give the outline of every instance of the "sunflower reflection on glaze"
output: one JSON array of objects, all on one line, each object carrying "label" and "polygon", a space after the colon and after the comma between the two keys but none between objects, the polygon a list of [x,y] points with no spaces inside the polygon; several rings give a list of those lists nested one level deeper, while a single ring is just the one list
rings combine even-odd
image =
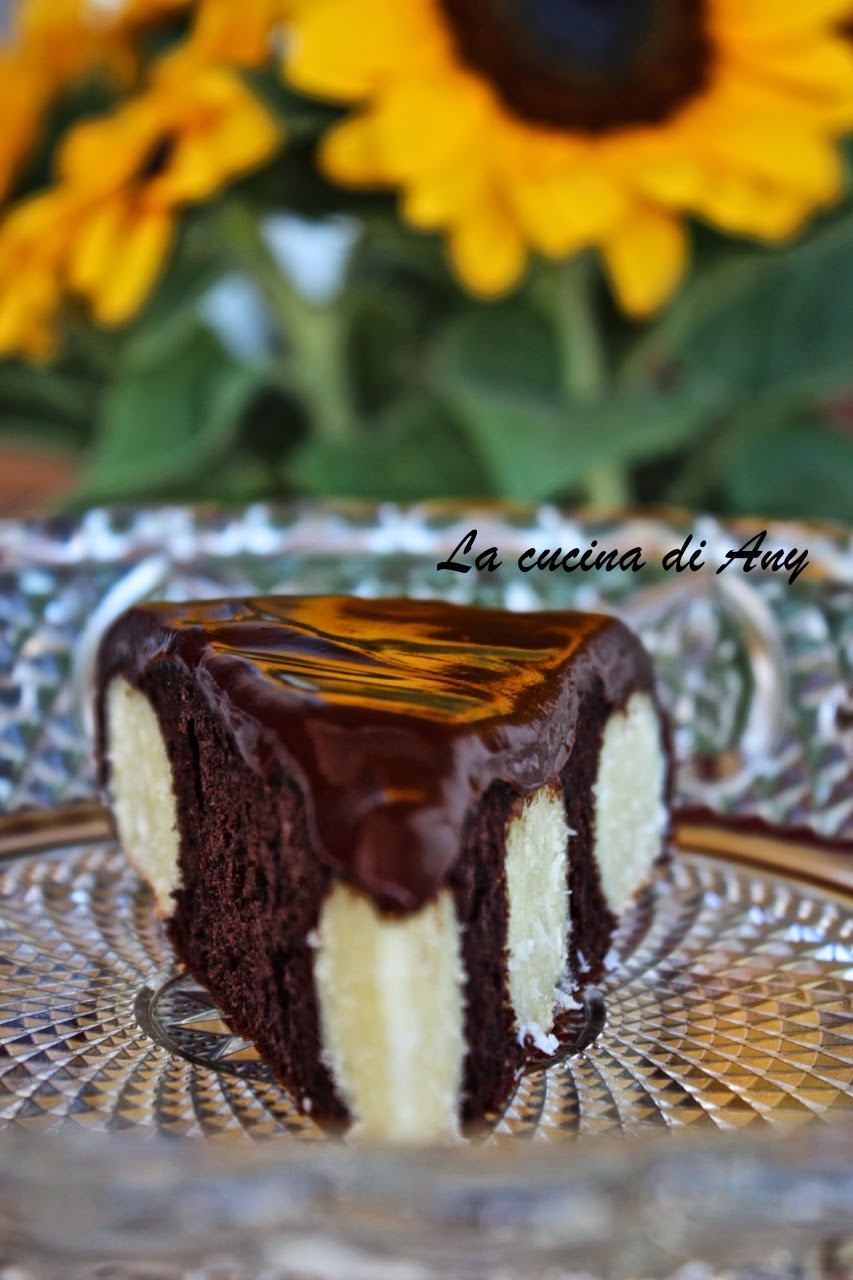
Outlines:
[{"label": "sunflower reflection on glaze", "polygon": [[539,705],[555,669],[607,623],[601,615],[574,614],[568,631],[564,615],[514,615],[480,609],[467,612],[467,631],[458,631],[453,614],[428,602],[363,601],[342,597],[305,597],[288,599],[258,598],[230,604],[175,607],[170,619],[182,629],[195,630],[215,659],[246,661],[276,683],[278,698],[292,690],[294,701],[356,708],[365,706],[462,725],[505,717],[526,702]]},{"label": "sunflower reflection on glaze", "polygon": [[662,304],[680,280],[689,257],[684,215],[697,216],[730,233],[778,242],[795,234],[815,211],[839,199],[844,184],[837,139],[853,122],[853,50],[841,27],[853,14],[850,0],[445,0],[297,0],[286,58],[287,76],[304,92],[358,105],[357,111],[327,134],[320,156],[326,172],[339,183],[398,188],[405,217],[416,226],[445,233],[456,272],[474,293],[497,295],[518,281],[530,250],[560,259],[590,247],[600,249],[623,310],[639,317]]}]

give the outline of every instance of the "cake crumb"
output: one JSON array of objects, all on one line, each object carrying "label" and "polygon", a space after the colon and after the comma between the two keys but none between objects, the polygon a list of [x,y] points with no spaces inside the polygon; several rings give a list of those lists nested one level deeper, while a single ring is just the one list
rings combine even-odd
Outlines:
[{"label": "cake crumb", "polygon": [[551,1056],[557,1052],[560,1042],[556,1036],[544,1032],[541,1027],[536,1024],[529,1024],[522,1027],[519,1033],[519,1041],[523,1046],[529,1039],[538,1051],[547,1056]]}]

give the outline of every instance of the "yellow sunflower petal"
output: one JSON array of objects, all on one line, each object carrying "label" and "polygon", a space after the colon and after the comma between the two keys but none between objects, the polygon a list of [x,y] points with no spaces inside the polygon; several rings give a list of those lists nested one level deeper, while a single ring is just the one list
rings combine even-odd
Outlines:
[{"label": "yellow sunflower petal", "polygon": [[685,208],[706,183],[706,170],[702,158],[685,138],[685,127],[673,126],[663,138],[650,129],[616,131],[598,141],[592,149],[601,167],[626,189],[640,194],[650,203],[660,203],[668,207]]},{"label": "yellow sunflower petal", "polygon": [[85,121],[73,127],[63,140],[58,156],[57,167],[60,178],[79,187],[85,187],[94,191],[119,188],[134,174],[143,158],[154,144],[162,127],[161,114],[150,99],[135,99],[117,113],[95,121]]},{"label": "yellow sunflower petal", "polygon": [[216,148],[218,168],[223,179],[227,180],[247,172],[265,163],[281,146],[284,140],[284,132],[269,112],[256,99],[244,100],[240,107],[226,113],[212,140]]},{"label": "yellow sunflower petal", "polygon": [[451,261],[463,282],[471,291],[484,297],[493,297],[502,294],[516,283],[524,270],[527,256],[524,241],[517,224],[496,199],[482,199],[452,230],[449,245]]},{"label": "yellow sunflower petal", "polygon": [[776,39],[782,36],[804,33],[843,22],[850,18],[850,0],[712,0],[710,10],[713,27],[724,34],[736,32],[738,38]]},{"label": "yellow sunflower petal", "polygon": [[740,179],[733,174],[720,172],[692,203],[692,209],[718,227],[733,234],[753,236],[770,242],[786,240],[800,230],[814,212],[814,201],[805,199],[798,193],[773,188],[763,183]]},{"label": "yellow sunflower petal", "polygon": [[403,65],[409,74],[440,59],[448,41],[439,24],[434,21],[426,0],[316,0],[301,10],[299,22],[295,28],[287,55],[287,76],[297,88],[317,96],[350,100],[364,97]]},{"label": "yellow sunflower petal", "polygon": [[64,257],[73,225],[75,213],[73,203],[62,191],[48,190],[17,203],[10,211],[0,227],[0,260],[11,264],[33,258],[38,262],[58,265]]},{"label": "yellow sunflower petal", "polygon": [[[425,173],[446,170],[450,164],[464,163],[471,150],[489,145],[490,98],[476,78],[464,75],[451,75],[445,79],[415,79],[397,82],[386,91],[375,113],[377,143],[382,167],[398,179],[412,178]],[[418,145],[413,147],[413,137],[418,139]]]},{"label": "yellow sunflower petal", "polygon": [[114,19],[119,25],[135,27],[179,13],[189,7],[193,0],[124,0],[116,13]]},{"label": "yellow sunflower petal", "polygon": [[163,173],[148,185],[144,200],[149,208],[156,207],[167,208],[203,200],[224,185],[218,157],[210,139],[196,133],[188,133],[177,141],[170,161]]},{"label": "yellow sunflower petal", "polygon": [[627,205],[626,191],[606,174],[587,165],[576,167],[561,175],[538,179],[526,175],[507,185],[507,194],[532,245],[545,254],[556,257],[566,256],[591,243],[603,240],[625,216]]},{"label": "yellow sunflower petal", "polygon": [[114,264],[112,272],[98,281],[89,292],[93,313],[99,322],[106,326],[123,324],[135,314],[147,299],[170,247],[174,232],[174,217],[166,211],[156,211],[132,221],[126,226],[122,250]]},{"label": "yellow sunflower petal", "polygon": [[176,67],[202,63],[220,63],[249,67],[265,62],[270,56],[277,31],[285,17],[285,5],[279,0],[243,0],[236,6],[233,0],[199,0],[194,25],[188,38],[167,55],[165,60]]},{"label": "yellow sunflower petal", "polygon": [[581,135],[564,131],[546,130],[519,122],[503,107],[495,104],[492,132],[495,136],[495,151],[502,167],[508,171],[539,176],[558,176],[588,156],[588,142]]},{"label": "yellow sunflower petal", "polygon": [[49,88],[37,65],[32,65],[0,49],[0,101],[3,105],[3,118],[0,130],[0,201],[5,197],[28,150],[35,141],[43,113],[49,99]]},{"label": "yellow sunflower petal", "polygon": [[603,246],[604,261],[615,292],[625,313],[637,318],[642,318],[660,307],[675,289],[687,266],[688,254],[687,236],[680,222],[649,207],[638,206]]},{"label": "yellow sunflower petal", "polygon": [[27,59],[49,78],[54,87],[68,85],[92,71],[108,71],[114,80],[126,85],[133,78],[138,66],[136,55],[120,28],[121,24],[105,9],[99,13],[85,0],[20,0],[14,7],[16,32],[19,46]]},{"label": "yellow sunflower petal", "polygon": [[483,198],[488,179],[486,166],[468,165],[454,165],[443,171],[427,174],[413,181],[404,194],[402,206],[405,219],[417,227],[430,230],[444,227],[458,220],[465,210]]},{"label": "yellow sunflower petal", "polygon": [[319,152],[320,166],[330,178],[346,185],[367,185],[380,183],[388,180],[379,158],[379,144],[374,117],[366,115],[349,119],[328,132],[322,141]]},{"label": "yellow sunflower petal", "polygon": [[764,86],[752,83],[728,69],[713,97],[686,114],[681,126],[680,146],[695,148],[695,153],[705,158],[710,170],[727,169],[738,175],[751,175],[774,186],[789,187],[817,201],[836,199],[842,186],[843,170],[840,156],[830,137],[811,119],[807,108]]},{"label": "yellow sunflower petal", "polygon": [[56,318],[61,300],[61,292],[57,276],[37,263],[29,263],[22,272],[20,263],[11,283],[4,292],[0,292],[0,355],[16,355],[39,361],[45,361],[55,354],[57,347]]},{"label": "yellow sunflower petal", "polygon": [[162,206],[203,200],[237,177],[265,163],[281,146],[284,134],[269,113],[248,94],[244,93],[213,118],[207,126],[178,132],[173,153],[164,173],[150,182],[148,195],[149,201]]},{"label": "yellow sunflower petal", "polygon": [[62,300],[69,238],[74,228],[74,210],[60,192],[50,190],[17,204],[0,226],[0,353],[21,355],[34,360],[46,360],[54,354],[59,344],[56,323]]},{"label": "yellow sunflower petal", "polygon": [[769,82],[791,87],[800,93],[808,94],[818,102],[826,105],[835,117],[845,103],[853,113],[853,43],[827,37],[805,42],[801,41],[784,48],[772,46],[749,46],[732,52],[733,57],[749,69],[765,77]]},{"label": "yellow sunflower petal", "polygon": [[0,356],[20,356],[35,362],[48,362],[56,353],[59,346],[52,316],[39,309],[31,311],[25,307],[7,305],[0,301]]},{"label": "yellow sunflower petal", "polygon": [[93,208],[82,223],[71,249],[68,270],[68,277],[71,288],[88,296],[100,289],[102,282],[114,272],[120,272],[120,263],[124,250],[123,240],[127,214],[123,201],[109,201]]}]

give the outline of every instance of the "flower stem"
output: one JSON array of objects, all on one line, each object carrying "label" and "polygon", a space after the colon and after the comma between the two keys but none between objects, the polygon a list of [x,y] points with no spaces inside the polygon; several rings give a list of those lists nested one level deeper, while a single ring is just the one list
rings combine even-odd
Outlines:
[{"label": "flower stem", "polygon": [[[554,291],[554,313],[560,345],[560,362],[564,395],[568,406],[579,400],[593,402],[604,397],[608,390],[608,372],[600,327],[595,313],[594,298],[594,263],[589,255],[579,255],[566,261],[558,271]],[[625,469],[614,463],[603,463],[589,469],[584,479],[587,500],[592,506],[609,508],[626,506],[630,500],[629,482]]]},{"label": "flower stem", "polygon": [[231,203],[222,211],[222,232],[227,247],[260,288],[287,346],[282,363],[288,380],[306,404],[318,437],[329,443],[338,444],[351,439],[354,414],[347,371],[347,340],[346,327],[341,308],[335,304],[319,305],[309,302],[293,286],[281,269],[264,238],[256,215],[241,205]]}]

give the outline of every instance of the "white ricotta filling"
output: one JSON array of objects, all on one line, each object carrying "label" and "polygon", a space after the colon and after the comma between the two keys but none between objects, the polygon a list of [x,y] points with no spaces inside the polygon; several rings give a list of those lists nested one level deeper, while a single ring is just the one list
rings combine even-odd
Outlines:
[{"label": "white ricotta filling", "polygon": [[594,852],[607,902],[615,913],[621,913],[634,895],[650,877],[653,865],[661,851],[667,823],[667,814],[664,795],[666,768],[659,716],[650,697],[639,692],[632,695],[623,711],[615,713],[605,726],[594,792],[595,806],[595,831]]},{"label": "white ricotta filling", "polygon": [[456,1136],[465,1045],[460,934],[452,895],[446,891],[417,913],[397,919],[383,917],[370,899],[341,882],[332,889],[323,906],[318,927],[314,970],[324,1048],[323,1055],[355,1123],[352,1135],[369,1140],[425,1141]]},{"label": "white ricotta filling", "polygon": [[115,677],[109,685],[106,698],[106,731],[112,805],[120,841],[128,859],[153,890],[158,910],[162,916],[172,915],[174,907],[172,894],[180,885],[178,824],[171,766],[156,714],[148,699],[121,677]]},{"label": "white ricotta filling", "polygon": [[568,851],[571,832],[567,826],[562,789],[545,786],[525,801],[519,813],[509,821],[506,838],[506,873],[509,909],[508,938],[508,975],[510,994],[521,1042],[529,1035],[538,1049],[547,1053],[556,1051],[556,1040],[547,1034],[552,1025],[557,999],[556,989],[567,974],[569,928]]}]

